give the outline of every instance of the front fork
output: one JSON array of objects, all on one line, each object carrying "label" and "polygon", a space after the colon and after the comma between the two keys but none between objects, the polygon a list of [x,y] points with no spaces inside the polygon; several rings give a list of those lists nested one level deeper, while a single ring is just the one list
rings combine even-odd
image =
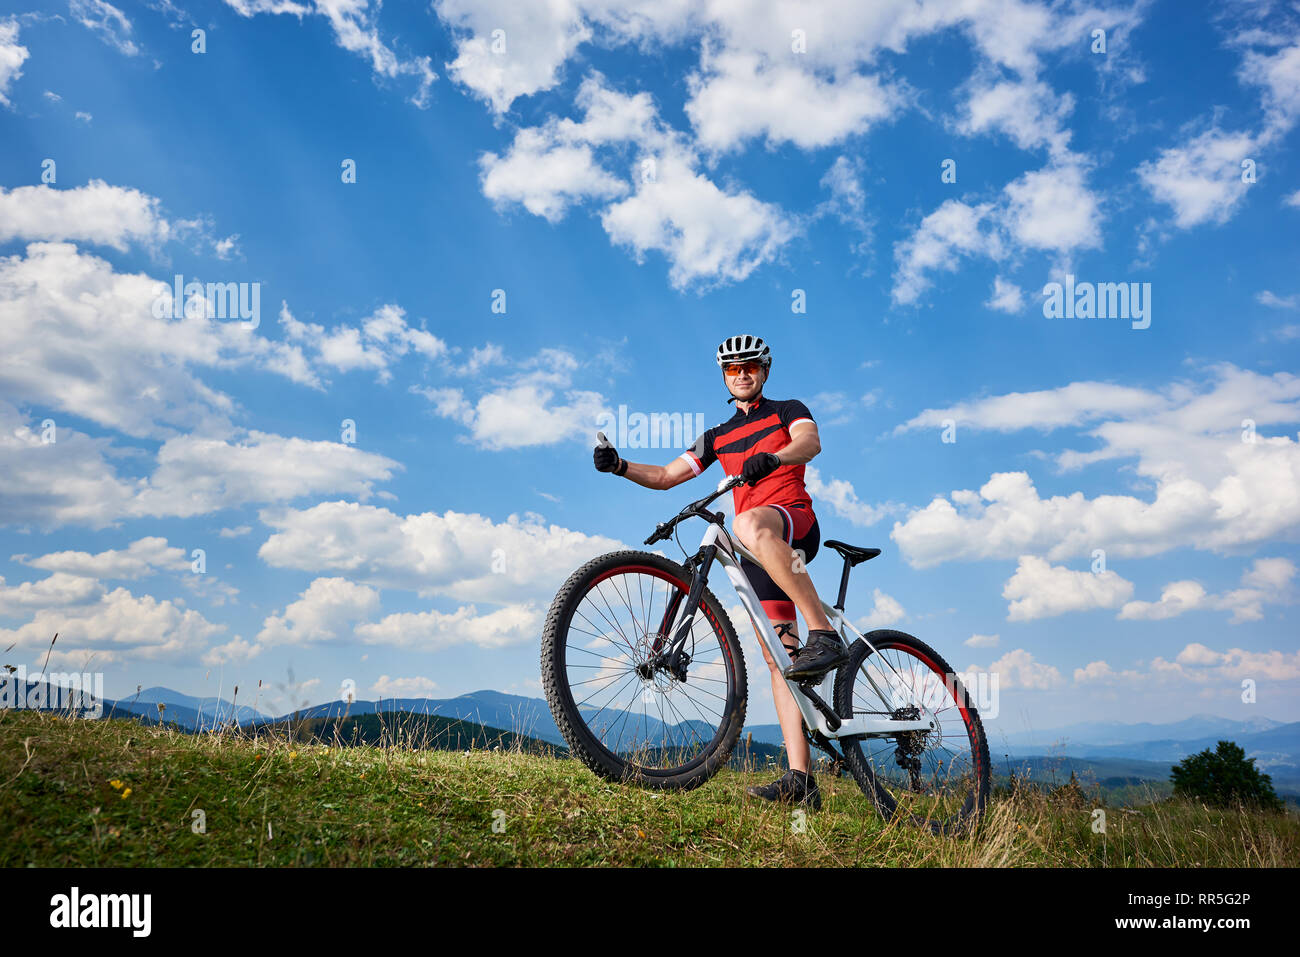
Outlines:
[{"label": "front fork", "polygon": [[[717,545],[703,546],[693,558],[687,560],[684,567],[693,573],[689,591],[684,600],[680,591],[674,593],[665,610],[656,640],[652,646],[652,656],[644,666],[647,677],[657,670],[665,670],[678,680],[685,682],[690,658],[684,647],[693,625],[694,616],[699,607],[711,567],[717,552]],[[675,621],[677,625],[671,637],[667,637]]]}]

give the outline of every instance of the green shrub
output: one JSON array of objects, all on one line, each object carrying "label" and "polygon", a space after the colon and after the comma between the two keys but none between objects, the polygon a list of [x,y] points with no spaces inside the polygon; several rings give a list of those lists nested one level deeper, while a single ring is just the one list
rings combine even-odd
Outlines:
[{"label": "green shrub", "polygon": [[1187,758],[1171,769],[1171,777],[1176,795],[1223,807],[1240,804],[1281,811],[1284,804],[1274,792],[1270,776],[1262,773],[1255,767],[1254,758],[1247,759],[1242,748],[1230,741],[1219,741],[1214,753],[1208,749]]}]

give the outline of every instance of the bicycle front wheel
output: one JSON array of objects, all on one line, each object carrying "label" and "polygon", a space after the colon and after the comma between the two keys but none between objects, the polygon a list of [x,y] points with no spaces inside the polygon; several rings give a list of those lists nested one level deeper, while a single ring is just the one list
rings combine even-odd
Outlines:
[{"label": "bicycle front wheel", "polygon": [[690,588],[690,579],[682,566],[661,556],[639,551],[621,551],[598,557],[574,572],[557,594],[548,613],[541,646],[542,680],[553,717],[574,756],[603,778],[659,789],[691,789],[704,783],[726,763],[742,729],[748,699],[745,666],[735,631],[714,595],[706,587],[684,646],[683,667],[675,674],[655,665],[657,656],[666,649]]},{"label": "bicycle front wheel", "polygon": [[978,818],[989,797],[990,777],[988,748],[981,720],[962,683],[941,656],[921,640],[893,630],[877,630],[851,645],[849,661],[837,671],[834,696],[836,712],[842,717],[868,716],[904,719],[920,717],[922,709],[938,722],[933,730],[904,732],[887,738],[853,737],[840,739],[845,760],[856,781],[886,820],[900,819],[950,835]]}]

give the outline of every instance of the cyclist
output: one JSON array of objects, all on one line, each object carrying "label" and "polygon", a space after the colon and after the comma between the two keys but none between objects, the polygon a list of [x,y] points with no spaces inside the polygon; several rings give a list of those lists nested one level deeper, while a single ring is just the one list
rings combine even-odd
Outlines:
[{"label": "cyclist", "polygon": [[[818,679],[847,660],[847,655],[824,613],[805,565],[816,556],[821,534],[804,481],[805,464],[821,451],[818,428],[802,401],[769,399],[762,394],[771,368],[771,350],[759,336],[741,335],[727,338],[718,348],[715,357],[737,410],[731,419],[704,432],[691,448],[665,467],[634,463],[622,459],[612,446],[600,446],[593,451],[596,470],[617,474],[649,489],[666,490],[694,477],[718,459],[728,475],[742,475],[747,481],[733,490],[735,509],[734,534],[762,563],[762,567],[743,559],[743,568],[792,661],[783,669],[760,644],[771,673],[774,700],[791,769],[774,783],[746,789],[751,795],[769,800],[801,803],[819,810],[821,801],[817,783],[809,768],[810,755],[800,712],[784,679]],[[800,649],[795,616],[796,607],[809,627],[807,644]]]}]

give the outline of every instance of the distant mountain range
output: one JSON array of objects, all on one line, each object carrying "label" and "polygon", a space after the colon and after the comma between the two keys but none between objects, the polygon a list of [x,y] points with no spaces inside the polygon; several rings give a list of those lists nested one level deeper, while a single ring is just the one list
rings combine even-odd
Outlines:
[{"label": "distant mountain range", "polygon": [[392,698],[379,700],[329,701],[273,718],[260,717],[258,721],[277,722],[292,718],[324,718],[397,711],[453,718],[505,730],[560,745],[565,743],[551,716],[549,706],[544,699],[529,698],[488,690],[483,690],[448,699],[410,698]]},{"label": "distant mountain range", "polygon": [[1277,784],[1286,783],[1292,788],[1300,785],[1300,723],[1285,724],[1264,717],[1241,720],[1226,719],[1206,714],[1198,714],[1184,720],[1162,725],[1148,723],[1125,725],[1114,722],[1078,724],[1048,732],[1027,732],[990,738],[990,751],[1017,756],[1048,754],[1101,760],[1128,759],[1172,765],[1206,749],[1214,749],[1220,740],[1231,740],[1243,748],[1261,770],[1271,775]]},{"label": "distant mountain range", "polygon": [[1030,749],[1040,751],[1064,742],[1071,747],[1084,742],[1091,746],[1109,747],[1161,740],[1194,740],[1222,735],[1235,736],[1270,731],[1284,724],[1265,717],[1237,720],[1222,718],[1208,714],[1198,714],[1182,720],[1166,724],[1141,723],[1127,724],[1113,721],[1080,723],[1058,728],[996,735],[998,741],[1019,750]]},{"label": "distant mountain range", "polygon": [[[1300,722],[1284,723],[1263,717],[1241,721],[1200,714],[1168,724],[1104,722],[1086,722],[1049,730],[990,734],[989,749],[996,764],[1009,760],[1014,764],[1035,758],[1074,758],[1079,767],[1095,765],[1097,772],[1167,780],[1170,766],[1223,740],[1234,740],[1280,788],[1300,792]],[[287,714],[272,717],[254,708],[213,697],[200,698],[156,686],[128,698],[104,701],[105,715],[131,714],[149,723],[174,723],[191,732],[232,720],[245,728],[297,719],[331,718],[399,711],[455,719],[522,735],[565,747],[546,700],[483,690],[447,699],[413,698],[325,702]],[[747,725],[741,737],[751,733],[755,744],[779,746],[783,743],[779,724]],[[638,729],[623,742],[629,746],[641,740],[659,741],[661,726],[658,721],[637,715]]]},{"label": "distant mountain range", "polygon": [[190,730],[227,723],[233,718],[236,723],[243,724],[265,719],[265,715],[253,708],[243,705],[236,706],[226,700],[214,697],[198,698],[163,687],[150,687],[128,698],[115,701],[105,706],[142,714],[158,714],[157,705],[165,704],[165,720],[173,720]]},{"label": "distant mountain range", "polygon": [[[120,700],[104,699],[102,703],[103,715],[107,717],[132,715],[149,723],[175,723],[186,730],[194,731],[229,722],[246,723],[265,719],[265,715],[253,708],[245,706],[236,707],[226,700],[214,697],[197,698],[163,687],[152,687]],[[0,674],[0,681],[6,682],[4,695],[0,699],[4,706],[14,706],[18,695],[15,680]],[[27,681],[21,697],[28,708],[37,700],[36,691],[43,686],[35,681]],[[49,686],[40,701],[64,702],[68,699],[57,686]],[[73,698],[81,709],[95,711],[95,699],[88,695]],[[40,710],[60,711],[64,708],[42,706]]]}]

